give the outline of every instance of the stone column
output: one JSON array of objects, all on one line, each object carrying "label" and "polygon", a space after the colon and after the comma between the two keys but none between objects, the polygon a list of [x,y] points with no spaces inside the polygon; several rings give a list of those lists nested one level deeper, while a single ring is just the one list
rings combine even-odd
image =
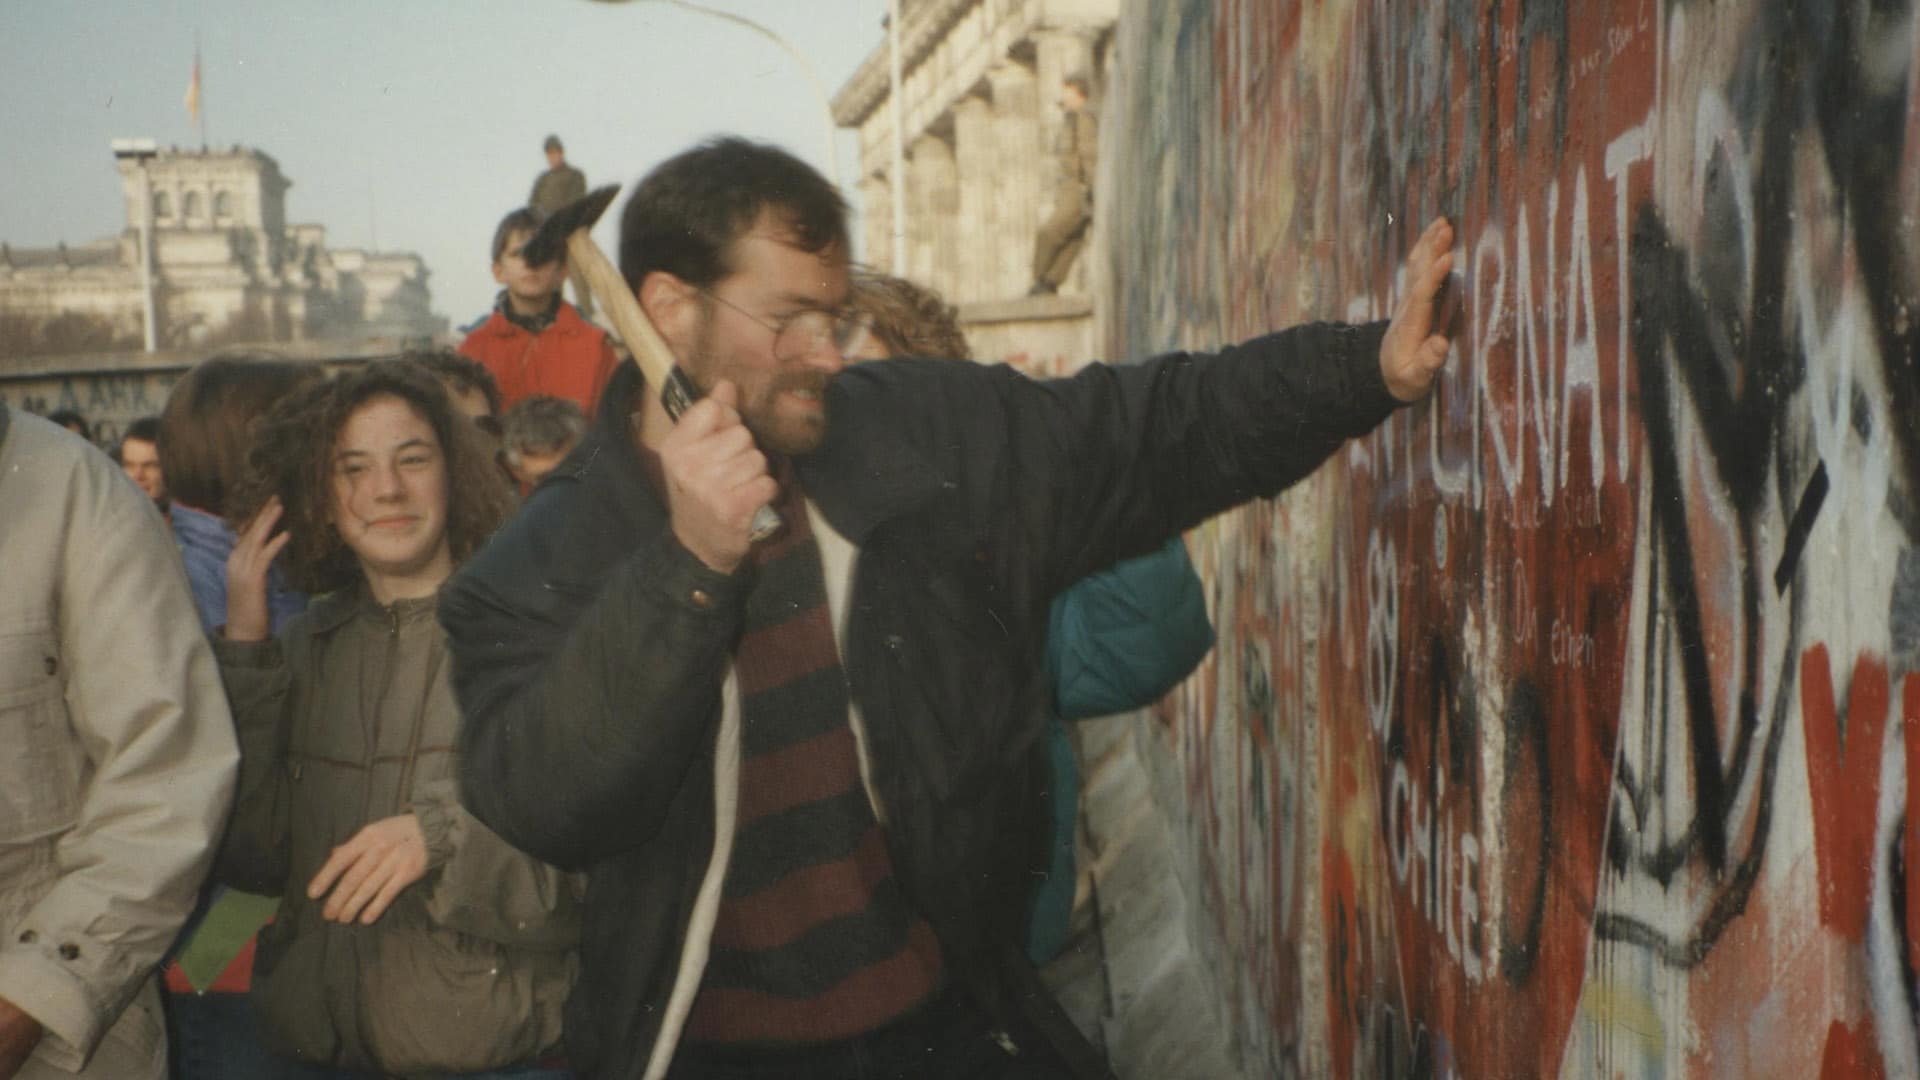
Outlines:
[{"label": "stone column", "polygon": [[997,297],[993,258],[999,231],[996,219],[1006,180],[998,173],[998,157],[993,136],[993,106],[977,92],[962,99],[954,106],[955,158],[958,193],[956,236],[960,239],[950,256],[953,284],[946,297],[951,303],[968,303]]},{"label": "stone column", "polygon": [[911,212],[908,243],[909,271],[906,276],[946,294],[952,294],[956,276],[951,269],[955,252],[958,188],[953,148],[948,140],[936,134],[928,133],[919,136],[912,144],[908,175]]},{"label": "stone column", "polygon": [[884,173],[870,173],[860,181],[863,207],[862,222],[862,249],[860,257],[865,264],[882,272],[893,273],[898,271],[892,266],[893,252],[892,235],[895,228],[890,178]]},{"label": "stone column", "polygon": [[1009,60],[994,66],[987,74],[993,89],[993,122],[997,182],[994,225],[987,242],[992,290],[981,299],[1000,299],[1023,296],[1031,282],[1030,264],[1035,232],[1039,225],[1042,200],[1051,181],[1051,166],[1042,132],[1036,82],[1032,67]]}]

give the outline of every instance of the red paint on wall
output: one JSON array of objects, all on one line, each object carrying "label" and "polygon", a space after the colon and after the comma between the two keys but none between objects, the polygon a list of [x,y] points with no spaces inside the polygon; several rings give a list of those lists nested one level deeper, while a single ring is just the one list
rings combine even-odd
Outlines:
[{"label": "red paint on wall", "polygon": [[1907,957],[1910,970],[1920,971],[1920,883],[1914,880],[1916,868],[1920,868],[1920,800],[1914,789],[1915,777],[1920,777],[1920,673],[1908,673],[1903,681],[1903,737],[1908,788],[1905,810],[1903,861],[1907,876],[1905,885],[1906,907]]},{"label": "red paint on wall", "polygon": [[1833,928],[1852,941],[1860,942],[1866,928],[1873,867],[1873,841],[1880,780],[1882,738],[1889,700],[1888,674],[1883,661],[1866,654],[1856,660],[1851,682],[1843,741],[1826,645],[1817,643],[1802,653],[1801,694],[1807,751],[1807,770],[1819,874],[1819,905],[1822,924]]},{"label": "red paint on wall", "polygon": [[1821,1063],[1820,1080],[1883,1080],[1886,1074],[1883,1061],[1876,1045],[1871,1017],[1856,1027],[1850,1027],[1835,1019],[1829,1025]]}]

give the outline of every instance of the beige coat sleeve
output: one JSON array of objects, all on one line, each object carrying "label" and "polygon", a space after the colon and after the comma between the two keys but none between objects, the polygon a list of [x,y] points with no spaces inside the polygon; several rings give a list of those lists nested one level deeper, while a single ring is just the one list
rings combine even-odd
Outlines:
[{"label": "beige coat sleeve", "polygon": [[[72,463],[64,492],[51,486],[40,506],[0,508],[6,514],[67,515],[67,533],[43,566],[8,565],[2,572],[9,584],[44,580],[53,593],[46,673],[61,678],[63,691],[46,705],[74,745],[79,777],[70,823],[50,837],[46,889],[21,915],[0,947],[0,994],[37,1019],[46,1030],[36,1056],[62,1068],[78,1070],[153,969],[190,910],[229,809],[237,754],[228,709],[207,642],[199,625],[177,549],[149,503],[97,452],[86,458],[42,439],[33,469]],[[17,430],[9,438],[38,436]]]}]

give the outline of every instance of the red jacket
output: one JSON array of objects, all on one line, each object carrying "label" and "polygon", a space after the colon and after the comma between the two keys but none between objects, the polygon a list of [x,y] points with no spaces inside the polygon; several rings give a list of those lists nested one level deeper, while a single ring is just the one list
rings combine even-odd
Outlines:
[{"label": "red jacket", "polygon": [[576,400],[588,417],[594,416],[598,400],[618,362],[604,331],[581,318],[573,305],[562,300],[553,323],[536,336],[506,318],[499,310],[466,337],[458,351],[484,365],[493,375],[500,391],[503,411],[525,397],[544,394]]}]

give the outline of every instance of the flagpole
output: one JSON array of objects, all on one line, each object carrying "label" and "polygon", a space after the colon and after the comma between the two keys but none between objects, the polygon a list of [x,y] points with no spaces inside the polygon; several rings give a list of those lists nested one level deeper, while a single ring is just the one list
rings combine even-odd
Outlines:
[{"label": "flagpole", "polygon": [[204,96],[204,88],[201,73],[201,55],[199,35],[196,29],[195,36],[195,52],[194,81],[196,89],[196,106],[195,113],[202,145],[203,154],[208,151],[208,142],[206,133],[205,112],[204,104],[201,100]]}]

